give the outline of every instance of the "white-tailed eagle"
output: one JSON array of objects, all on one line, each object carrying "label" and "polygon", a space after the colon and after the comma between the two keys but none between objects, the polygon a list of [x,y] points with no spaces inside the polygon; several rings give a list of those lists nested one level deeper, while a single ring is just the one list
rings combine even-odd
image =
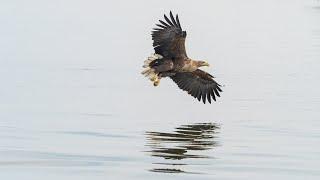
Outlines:
[{"label": "white-tailed eagle", "polygon": [[158,28],[154,28],[152,32],[153,46],[155,51],[144,63],[143,67],[145,68],[142,73],[152,81],[155,86],[159,85],[160,79],[164,77],[169,77],[177,84],[179,88],[187,92],[200,101],[202,99],[203,103],[205,103],[207,99],[210,104],[212,98],[215,102],[217,96],[220,97],[219,92],[222,92],[218,83],[213,80],[213,76],[206,72],[199,69],[198,68],[202,66],[209,66],[208,62],[194,60],[188,57],[185,48],[186,31],[182,30],[178,16],[174,17],[170,10],[170,20],[165,14],[164,17],[165,21],[159,20],[160,24],[156,24]]}]

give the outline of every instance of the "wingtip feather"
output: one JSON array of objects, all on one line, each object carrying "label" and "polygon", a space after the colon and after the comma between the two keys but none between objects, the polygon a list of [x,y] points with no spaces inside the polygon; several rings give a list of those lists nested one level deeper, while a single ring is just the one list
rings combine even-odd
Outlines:
[{"label": "wingtip feather", "polygon": [[176,26],[177,27],[178,26],[171,11],[170,12],[170,16],[171,20],[175,27]]},{"label": "wingtip feather", "polygon": [[172,26],[173,26],[172,22],[170,21],[168,17],[164,14],[164,18],[167,22],[168,23]]}]

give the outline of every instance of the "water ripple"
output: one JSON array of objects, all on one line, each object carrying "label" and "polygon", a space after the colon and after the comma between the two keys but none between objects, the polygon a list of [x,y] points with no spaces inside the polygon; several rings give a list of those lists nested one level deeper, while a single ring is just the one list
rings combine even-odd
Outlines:
[{"label": "water ripple", "polygon": [[219,128],[216,124],[210,123],[199,123],[201,124],[182,125],[179,127],[175,128],[174,132],[170,133],[149,131],[146,132],[147,143],[146,146],[150,148],[147,152],[153,157],[159,157],[169,161],[169,162],[160,163],[158,162],[152,164],[157,165],[161,165],[166,167],[162,168],[153,168],[148,171],[154,172],[171,173],[186,173],[199,174],[199,172],[188,172],[181,169],[178,167],[190,165],[195,165],[195,163],[185,163],[171,162],[187,159],[210,159],[214,157],[202,154],[199,152],[209,150],[219,145],[215,138],[216,133]]}]

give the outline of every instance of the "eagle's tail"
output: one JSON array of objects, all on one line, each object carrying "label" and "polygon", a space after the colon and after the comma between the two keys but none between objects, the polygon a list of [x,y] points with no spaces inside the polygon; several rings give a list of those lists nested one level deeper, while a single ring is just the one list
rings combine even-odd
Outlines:
[{"label": "eagle's tail", "polygon": [[158,86],[160,82],[160,78],[154,68],[151,67],[151,63],[156,60],[158,59],[162,59],[163,57],[161,55],[157,54],[152,54],[152,55],[148,57],[148,59],[144,61],[144,65],[143,66],[144,70],[142,72],[143,75],[147,77],[152,81],[154,86]]}]

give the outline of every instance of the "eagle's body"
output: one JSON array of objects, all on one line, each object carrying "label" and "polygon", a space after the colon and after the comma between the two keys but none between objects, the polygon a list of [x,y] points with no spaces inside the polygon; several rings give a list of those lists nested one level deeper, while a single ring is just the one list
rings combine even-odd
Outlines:
[{"label": "eagle's body", "polygon": [[200,101],[202,99],[205,104],[206,98],[211,104],[211,99],[216,100],[215,96],[220,96],[218,92],[222,92],[220,85],[213,80],[213,76],[197,68],[204,66],[210,65],[204,61],[198,61],[190,59],[186,54],[185,45],[186,31],[182,30],[179,20],[178,14],[175,19],[170,11],[170,20],[165,14],[164,17],[166,22],[159,20],[160,24],[156,25],[161,28],[155,28],[152,32],[153,45],[155,52],[145,61],[144,68],[147,68],[141,73],[150,78],[149,79],[153,82],[156,87],[159,83],[161,78],[166,77],[170,77],[181,89],[186,91]]}]

